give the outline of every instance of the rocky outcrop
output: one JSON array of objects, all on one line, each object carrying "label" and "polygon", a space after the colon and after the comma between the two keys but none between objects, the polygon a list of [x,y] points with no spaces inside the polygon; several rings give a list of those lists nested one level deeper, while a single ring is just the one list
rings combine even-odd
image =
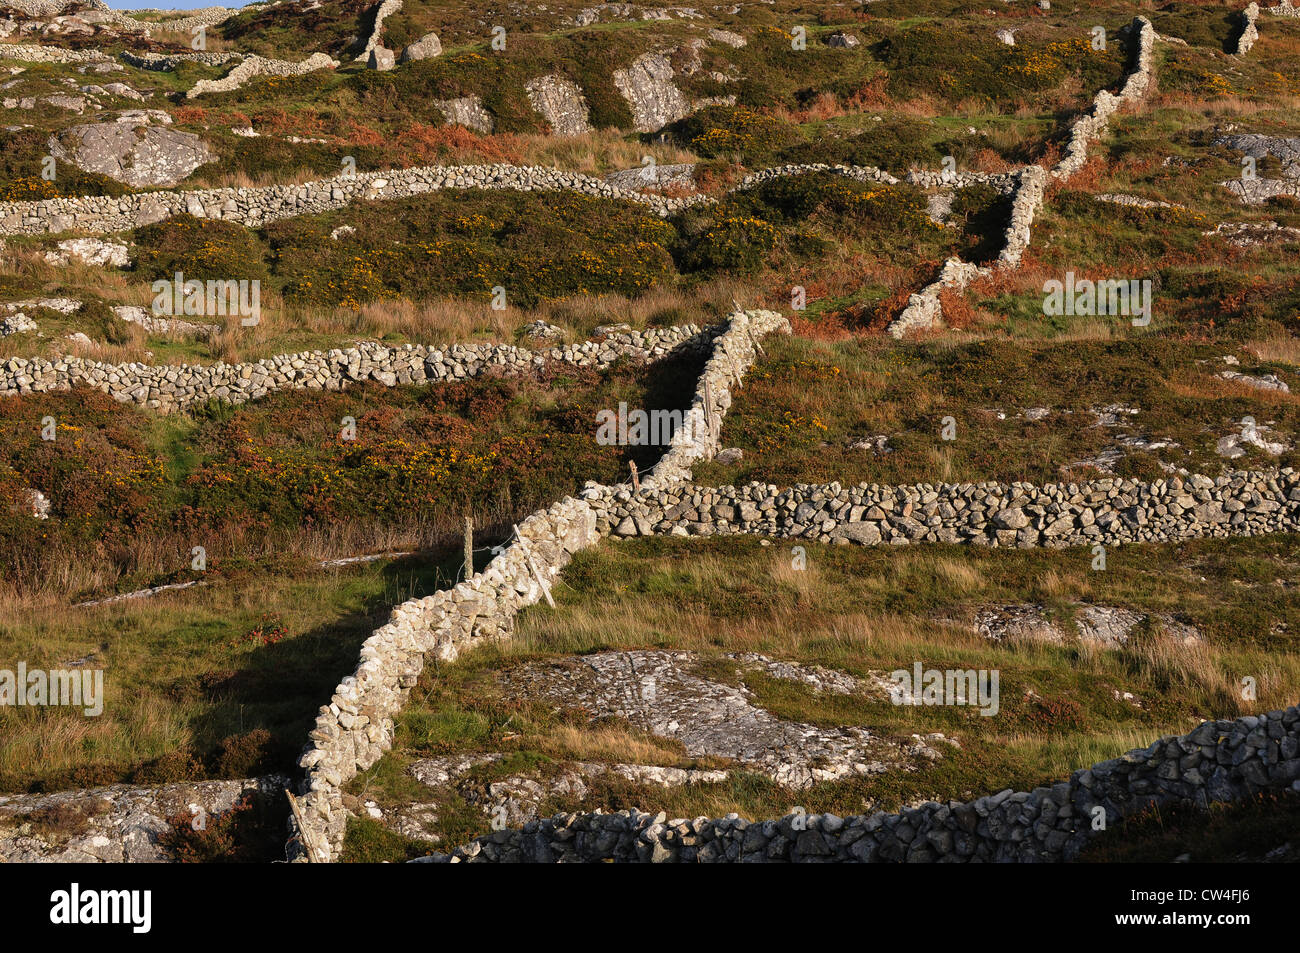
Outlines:
[{"label": "rocky outcrop", "polygon": [[217,824],[226,813],[251,800],[268,805],[282,798],[289,781],[281,775],[245,780],[186,782],[150,788],[123,785],[45,794],[0,795],[0,863],[56,862],[61,863],[153,863],[173,861],[163,841],[174,829],[172,821],[194,825]]},{"label": "rocky outcrop", "polygon": [[526,91],[531,105],[550,126],[553,134],[559,136],[577,136],[592,131],[588,119],[588,107],[580,87],[571,80],[561,76],[550,74],[529,81],[526,85]]},{"label": "rocky outcrop", "polygon": [[452,852],[421,858],[427,862],[576,862],[731,863],[814,862],[818,863],[1045,862],[1071,861],[1097,834],[1094,820],[1104,816],[1103,829],[1154,806],[1184,805],[1202,808],[1262,792],[1300,789],[1300,710],[1295,707],[1232,720],[1206,721],[1187,735],[1163,737],[1146,748],[1073,772],[1067,780],[1025,792],[1007,790],[971,801],[928,802],[902,812],[852,816],[793,814],[777,820],[750,822],[734,814],[721,819],[676,819],[626,810],[613,814],[564,814],[479,838]]},{"label": "rocky outcrop", "polygon": [[604,181],[618,188],[633,191],[648,189],[664,189],[672,187],[690,189],[694,187],[694,164],[684,163],[683,164],[645,165],[609,173],[604,177]]},{"label": "rocky outcrop", "polygon": [[1278,159],[1283,167],[1283,175],[1288,178],[1300,179],[1300,137],[1289,137],[1273,136],[1256,133],[1229,133],[1216,136],[1212,143],[1217,146],[1222,146],[1260,161],[1271,155]]},{"label": "rocky outcrop", "polygon": [[56,249],[44,253],[46,263],[63,266],[73,261],[91,266],[125,268],[130,265],[129,249],[123,244],[103,241],[95,238],[82,238],[62,241],[57,244]]},{"label": "rocky outcrop", "polygon": [[396,57],[394,51],[378,45],[369,52],[367,63],[367,68],[377,71],[388,71],[394,69],[396,65]]},{"label": "rocky outcrop", "polygon": [[71,126],[52,137],[49,142],[50,154],[59,160],[68,162],[84,171],[101,174],[134,188],[174,185],[188,176],[201,165],[217,158],[198,135],[157,126],[141,121],[119,121]]},{"label": "rocky outcrop", "polygon": [[188,100],[204,94],[226,92],[237,89],[250,79],[259,76],[294,76],[303,75],[323,68],[336,68],[341,64],[324,53],[315,53],[299,63],[251,55],[246,57],[230,73],[218,80],[200,80],[185,94]]},{"label": "rocky outcrop", "polygon": [[1239,178],[1219,183],[1224,187],[1236,193],[1243,204],[1250,205],[1260,205],[1277,196],[1288,196],[1300,198],[1300,178],[1269,179],[1257,177],[1251,179]]},{"label": "rocky outcrop", "polygon": [[1300,228],[1282,226],[1274,220],[1269,222],[1221,223],[1213,230],[1201,233],[1204,235],[1222,237],[1227,243],[1236,247],[1245,248],[1263,244],[1287,243],[1300,241]]},{"label": "rocky outcrop", "polygon": [[[680,743],[688,756],[728,758],[793,790],[851,777],[885,773],[912,757],[906,747],[862,727],[828,728],[781,719],[754,702],[753,693],[743,684],[725,684],[694,670],[699,659],[689,652],[615,651],[524,665],[501,676],[502,684],[511,698],[542,698],[557,709],[587,711],[594,718],[615,717],[654,735]],[[869,686],[860,686],[852,679],[848,691],[888,698],[891,684],[882,675]],[[780,671],[779,664],[762,656],[749,656],[738,669],[749,667]],[[797,671],[793,677],[823,684],[825,670]],[[785,662],[786,677],[794,667]]]},{"label": "rocky outcrop", "polygon": [[493,116],[484,108],[481,98],[475,95],[447,100],[435,100],[434,105],[443,113],[446,123],[450,125],[459,125],[485,135],[491,134],[495,127]]},{"label": "rocky outcrop", "polygon": [[674,72],[668,58],[662,53],[649,52],[638,57],[628,68],[614,71],[613,80],[615,86],[627,101],[633,116],[635,130],[639,132],[654,132],[690,114],[690,106],[685,96],[673,82]]},{"label": "rocky outcrop", "polygon": [[1258,161],[1272,155],[1282,163],[1282,179],[1272,179],[1244,175],[1219,184],[1237,193],[1243,204],[1253,205],[1262,204],[1275,196],[1300,196],[1300,137],[1283,137],[1252,133],[1235,133],[1217,136],[1212,143],[1241,153]]}]

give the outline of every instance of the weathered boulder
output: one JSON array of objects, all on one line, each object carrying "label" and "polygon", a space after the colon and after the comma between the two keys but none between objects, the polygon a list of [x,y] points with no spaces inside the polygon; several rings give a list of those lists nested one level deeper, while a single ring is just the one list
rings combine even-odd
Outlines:
[{"label": "weathered boulder", "polygon": [[439,56],[442,52],[442,45],[437,34],[431,32],[405,47],[401,54],[399,61],[403,63],[433,58]]},{"label": "weathered boulder", "polygon": [[396,59],[394,51],[378,45],[370,51],[367,66],[370,70],[383,71],[391,70],[395,67]]},{"label": "weathered boulder", "polygon": [[132,187],[169,186],[180,182],[202,164],[213,161],[217,158],[198,135],[136,122],[108,122],[74,125],[49,139],[50,152],[56,159],[69,162],[84,171],[101,174]]}]

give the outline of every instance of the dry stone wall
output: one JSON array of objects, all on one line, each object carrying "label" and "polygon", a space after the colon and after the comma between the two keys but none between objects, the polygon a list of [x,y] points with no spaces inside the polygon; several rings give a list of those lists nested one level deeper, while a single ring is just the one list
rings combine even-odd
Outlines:
[{"label": "dry stone wall", "polygon": [[[575,553],[600,539],[595,509],[587,499],[569,497],[519,523],[511,543],[481,571],[450,589],[396,606],[388,622],[363,643],[358,670],[341,681],[328,705],[321,708],[299,764],[305,770],[297,816],[301,819],[294,848],[300,861],[328,862],[336,858],[342,846],[348,816],[342,800],[342,785],[377,762],[393,743],[394,719],[419,677],[427,652],[449,661],[470,642],[508,636],[518,610],[549,597],[549,588]],[[730,390],[755,360],[757,339],[769,331],[790,329],[784,318],[772,312],[736,313],[713,341],[713,353],[698,383],[695,401],[723,413],[730,402]],[[716,432],[683,446],[673,448],[642,485],[661,486],[675,477],[686,463],[716,448]]]},{"label": "dry stone wall", "polygon": [[[666,217],[694,206],[716,204],[717,199],[703,195],[673,198],[625,189],[588,175],[549,168],[499,164],[476,166],[434,166],[353,174],[296,185],[281,185],[262,188],[225,188],[190,191],[158,191],[117,197],[93,196],[0,203],[0,235],[45,234],[74,230],[98,234],[125,231],[182,214],[227,221],[254,227],[285,218],[334,210],[360,200],[398,199],[445,189],[497,189],[517,191],[572,191],[593,197],[619,199],[649,206],[658,215]],[[895,178],[873,167],[809,164],[762,171],[747,177],[736,187],[740,191],[781,175],[829,173],[865,181],[896,183]]]},{"label": "dry stone wall", "polygon": [[383,24],[385,19],[400,10],[402,6],[402,0],[383,0],[375,9],[373,28],[355,61],[366,61],[374,50],[381,48],[383,33]]},{"label": "dry stone wall", "polygon": [[1135,33],[1133,63],[1117,95],[1103,89],[1095,96],[1092,111],[1074,122],[1061,160],[1052,171],[1053,177],[1062,180],[1068,179],[1086,163],[1089,143],[1105,134],[1110,119],[1123,105],[1137,102],[1145,96],[1152,79],[1153,51],[1156,33],[1147,17],[1138,16],[1127,30],[1132,37]]},{"label": "dry stone wall", "polygon": [[1237,40],[1235,55],[1244,55],[1248,53],[1258,39],[1259,33],[1256,25],[1260,12],[1259,4],[1253,1],[1241,12],[1242,24],[1242,31]]},{"label": "dry stone wall", "polygon": [[227,75],[217,80],[200,80],[185,94],[188,100],[206,93],[227,92],[238,88],[255,76],[296,76],[326,68],[337,68],[341,63],[324,53],[315,53],[300,62],[294,62],[249,55]]},{"label": "dry stone wall", "polygon": [[214,399],[240,404],[285,388],[336,391],[364,381],[376,381],[387,386],[410,385],[478,376],[491,369],[519,373],[555,361],[601,369],[622,358],[643,361],[656,360],[680,348],[706,349],[717,331],[690,325],[641,331],[615,331],[598,340],[537,351],[505,344],[455,345],[443,349],[425,345],[390,346],[370,341],[353,348],[287,354],[243,364],[183,365],[111,364],[70,356],[50,360],[13,358],[0,362],[0,397],[63,390],[79,385],[93,386],[120,401],[169,413]]},{"label": "dry stone wall", "polygon": [[591,501],[600,531],[619,537],[659,534],[700,536],[751,533],[829,543],[874,545],[934,542],[1022,548],[1164,542],[1203,537],[1249,536],[1300,531],[1300,472],[1288,469],[1259,471],[1229,471],[1215,478],[1197,475],[1147,483],[1123,479],[1105,479],[1076,484],[980,483],[975,484],[855,485],[797,485],[784,489],[758,482],[739,487],[705,487],[683,484],[644,490],[639,494],[583,493]]},{"label": "dry stone wall", "polygon": [[[1149,88],[1152,74],[1152,51],[1156,34],[1149,20],[1139,15],[1127,29],[1135,38],[1131,64],[1118,95],[1102,89],[1095,98],[1091,112],[1073,123],[1064,156],[1050,174],[1064,182],[1086,163],[1088,143],[1104,134],[1110,118],[1122,105],[1140,100]],[[935,281],[910,296],[907,305],[886,329],[892,337],[901,338],[911,332],[937,326],[942,320],[941,294],[948,290],[959,290],[992,271],[955,258],[947,259]],[[1032,223],[1045,197],[1047,174],[1040,166],[1028,166],[1014,174],[1012,211],[997,266],[1017,267],[1030,241]],[[920,185],[949,186],[985,181],[1005,189],[1009,180],[1004,176],[981,177],[974,173],[950,174],[931,172],[913,172],[908,180]]]},{"label": "dry stone wall", "polygon": [[106,54],[96,50],[76,50],[32,44],[7,44],[0,44],[0,59],[7,59],[38,63],[89,63],[111,60]]},{"label": "dry stone wall", "polygon": [[125,51],[121,54],[122,59],[129,64],[138,68],[154,71],[171,71],[184,62],[194,62],[209,66],[222,66],[229,62],[243,58],[243,54],[236,52],[217,52],[203,51],[183,53],[162,54],[148,51],[141,53]]},{"label": "dry stone wall", "polygon": [[791,814],[778,820],[749,822],[734,814],[720,819],[675,819],[633,811],[559,815],[481,837],[451,853],[421,858],[426,862],[533,862],[769,863],[800,862],[883,863],[1056,862],[1073,860],[1094,837],[1093,818],[1104,814],[1108,827],[1155,804],[1205,807],[1267,791],[1300,790],[1300,707],[1232,720],[1205,722],[1186,735],[1161,738],[1147,747],[1072,773],[1069,779],[1028,792],[1004,791],[968,802],[928,802],[903,812],[853,816]]}]

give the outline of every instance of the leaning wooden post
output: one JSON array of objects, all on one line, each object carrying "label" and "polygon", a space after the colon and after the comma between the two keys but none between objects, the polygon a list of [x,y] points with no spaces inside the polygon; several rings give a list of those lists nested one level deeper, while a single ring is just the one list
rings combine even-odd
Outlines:
[{"label": "leaning wooden post", "polygon": [[707,375],[704,380],[704,407],[709,436],[709,444],[707,451],[710,460],[714,454],[714,446],[718,440],[711,385]]},{"label": "leaning wooden post", "polygon": [[551,594],[549,585],[538,568],[529,549],[519,532],[518,525],[514,525],[514,533],[519,545],[523,548],[525,556],[525,562],[539,586],[548,605],[554,609],[555,604]]},{"label": "leaning wooden post", "polygon": [[641,488],[639,478],[638,469],[634,461],[629,461],[629,466],[631,477],[631,481],[633,486],[634,492],[639,492]]},{"label": "leaning wooden post", "polygon": [[473,521],[471,515],[465,515],[464,520],[464,558],[465,574],[464,578],[467,580],[473,576],[474,572],[473,547]]},{"label": "leaning wooden post", "polygon": [[313,843],[313,837],[306,825],[301,808],[295,797],[289,789],[285,787],[284,791],[298,832],[298,838],[306,859],[308,863],[317,863],[323,860],[328,861],[328,850],[323,850]]}]

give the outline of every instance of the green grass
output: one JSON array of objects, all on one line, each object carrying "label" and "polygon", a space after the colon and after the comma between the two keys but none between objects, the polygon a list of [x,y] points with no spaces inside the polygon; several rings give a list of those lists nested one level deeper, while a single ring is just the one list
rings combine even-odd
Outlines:
[{"label": "green grass", "polygon": [[283,559],[207,573],[205,586],[101,607],[29,606],[0,620],[1,667],[11,670],[22,660],[31,670],[65,668],[73,660],[87,658],[85,668],[104,670],[104,712],[94,718],[70,708],[5,708],[0,711],[0,730],[7,740],[0,758],[0,791],[56,790],[126,781],[151,784],[208,778],[242,778],[277,770],[290,774],[319,707],[341,677],[355,669],[358,648],[397,602],[443,588],[455,579],[456,555],[446,552],[327,570],[314,569],[308,560]]},{"label": "green grass", "polygon": [[[685,767],[717,767],[726,761],[688,757],[675,741],[658,739],[613,718],[589,722],[587,714],[507,691],[499,674],[532,661],[625,648],[697,652],[706,676],[732,683],[739,676],[724,652],[755,652],[863,675],[922,663],[928,667],[999,670],[1002,710],[992,719],[955,707],[897,707],[880,697],[817,694],[797,683],[746,675],[755,703],[783,718],[825,726],[861,725],[888,739],[940,731],[962,745],[918,769],[832,783],[795,793],[745,771],[720,784],[664,789],[593,777],[586,801],[554,797],[542,805],[543,816],[557,810],[636,807],[686,817],[737,812],[752,819],[780,816],[796,805],[842,814],[889,810],[922,799],[970,798],[1008,788],[1025,790],[1209,719],[1291,705],[1300,662],[1291,633],[1300,630],[1300,601],[1286,580],[1294,573],[1294,538],[1271,538],[1120,548],[1104,573],[1092,572],[1086,552],[991,551],[939,546],[911,549],[807,546],[809,569],[791,572],[788,545],[761,546],[756,539],[652,539],[606,545],[577,555],[557,590],[558,609],[534,607],[521,615],[514,640],[465,652],[456,662],[430,664],[400,717],[394,750],[347,789],[386,808],[432,799],[450,818],[430,829],[451,845],[488,831],[488,816],[461,794],[518,772],[547,775],[571,761],[637,761]],[[1138,633],[1124,649],[1100,652],[1077,645],[991,644],[967,629],[976,606],[1026,601],[1042,603],[1068,631],[1078,601],[1175,614],[1199,626],[1208,641],[1201,649],[1173,645],[1155,628]],[[479,766],[449,788],[425,790],[403,771],[412,760],[460,752],[507,752],[507,761]],[[1259,701],[1243,702],[1236,693],[1239,676],[1260,672]],[[1125,690],[1139,697],[1141,708],[1114,697]]]},{"label": "green grass", "polygon": [[[1300,427],[1293,396],[1259,391],[1218,379],[1222,355],[1236,350],[1137,336],[1129,340],[1043,343],[997,340],[887,342],[862,338],[825,342],[794,337],[769,341],[766,356],[747,376],[724,423],[723,442],[744,449],[744,459],[737,465],[703,464],[694,469],[697,481],[708,483],[776,482],[955,482],[984,480],[1050,482],[1100,475],[1083,464],[1127,433],[1179,445],[1150,450],[1129,450],[1117,473],[1149,479],[1166,475],[1160,464],[1213,474],[1226,465],[1214,450],[1219,437],[1239,430],[1241,419],[1250,414],[1293,441]],[[1099,427],[1091,410],[1116,403],[1141,410],[1118,427]],[[1274,458],[1255,448],[1235,466],[1296,465],[1295,450]],[[1276,371],[1294,383],[1291,367],[1252,361],[1243,353],[1239,369],[1255,374]],[[887,434],[889,454],[850,448],[854,440]],[[957,440],[941,440],[941,420],[948,415],[956,420]],[[1036,422],[1021,416],[1027,408],[1049,408],[1051,414]]]}]

